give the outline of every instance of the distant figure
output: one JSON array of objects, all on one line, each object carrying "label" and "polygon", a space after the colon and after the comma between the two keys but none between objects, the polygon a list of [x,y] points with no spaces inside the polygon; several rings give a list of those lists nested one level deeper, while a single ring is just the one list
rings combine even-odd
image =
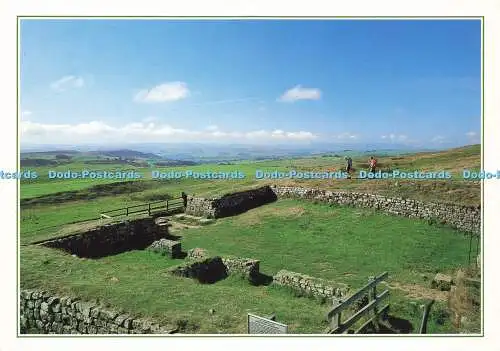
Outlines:
[{"label": "distant figure", "polygon": [[377,161],[373,156],[371,156],[369,162],[369,168],[371,173],[375,172]]},{"label": "distant figure", "polygon": [[346,164],[347,162],[346,166],[347,178],[350,179],[351,177],[350,173],[352,170],[352,159],[350,157],[346,156],[345,155]]},{"label": "distant figure", "polygon": [[183,200],[183,205],[186,209],[187,205],[187,195],[184,191],[183,193],[182,191],[181,196]]}]

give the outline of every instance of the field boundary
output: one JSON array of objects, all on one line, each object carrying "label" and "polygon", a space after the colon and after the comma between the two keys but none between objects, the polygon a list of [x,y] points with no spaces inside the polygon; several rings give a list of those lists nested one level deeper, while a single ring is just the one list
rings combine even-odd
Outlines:
[{"label": "field boundary", "polygon": [[[344,301],[341,299],[336,300],[333,308],[327,314],[327,319],[331,326],[331,330],[328,334],[340,334],[345,332],[365,315],[370,315],[367,321],[355,331],[355,335],[361,332],[369,325],[372,324],[377,325],[380,317],[387,314],[389,308],[389,304],[385,305],[382,309],[379,310],[380,303],[389,296],[389,290],[387,289],[377,295],[376,286],[388,278],[388,272],[384,272],[377,277],[370,277],[368,283],[363,287],[349,297]],[[343,322],[342,321],[342,311],[350,307],[368,294],[368,303],[353,315]]]},{"label": "field boundary", "polygon": [[[115,217],[124,216],[128,216],[131,214],[144,213],[148,213],[149,216],[154,212],[163,212],[163,210],[166,212],[171,211],[178,210],[184,207],[183,200],[181,197],[168,200],[164,200],[146,203],[138,205],[130,206],[125,207],[107,211],[100,213],[100,218],[104,218],[109,219]],[[114,214],[119,211],[121,213]]]}]

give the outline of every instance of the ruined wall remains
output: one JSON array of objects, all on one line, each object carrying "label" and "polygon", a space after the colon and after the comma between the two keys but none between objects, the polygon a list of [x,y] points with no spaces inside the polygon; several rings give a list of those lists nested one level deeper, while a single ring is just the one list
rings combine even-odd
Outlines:
[{"label": "ruined wall remains", "polygon": [[167,256],[171,258],[181,258],[182,254],[182,249],[180,241],[175,241],[162,238],[162,239],[153,242],[147,249],[153,252],[158,253],[164,256]]},{"label": "ruined wall remains", "polygon": [[192,248],[194,249],[189,249],[187,253],[187,259],[192,259],[199,260],[197,259],[209,258],[208,253],[205,249],[199,248]]},{"label": "ruined wall remains", "polygon": [[41,290],[22,289],[20,293],[20,334],[170,334],[175,333],[177,328],[162,326],[147,320],[133,318],[129,315],[89,302],[65,296],[64,297]]},{"label": "ruined wall remains", "polygon": [[218,218],[230,216],[242,213],[248,210],[277,200],[277,196],[268,185],[260,188],[225,195],[219,198],[211,199],[199,198],[188,196],[185,213],[192,215],[210,218]]},{"label": "ruined wall remains", "polygon": [[169,272],[174,275],[182,277],[191,278],[197,280],[201,283],[206,283],[210,284],[226,278],[228,275],[228,271],[222,260],[218,255],[214,257],[190,261],[171,268],[170,267]]},{"label": "ruined wall remains", "polygon": [[238,274],[242,275],[246,277],[250,280],[256,280],[260,273],[260,262],[261,261],[247,258],[226,257],[222,259],[224,264],[227,268],[229,274]]},{"label": "ruined wall remains", "polygon": [[480,206],[466,206],[447,204],[424,202],[410,199],[394,198],[388,198],[380,195],[350,192],[329,191],[325,190],[296,187],[278,186],[272,186],[271,188],[279,198],[288,198],[286,197],[315,200],[331,204],[336,204],[370,208],[376,209],[391,214],[403,216],[410,218],[417,218],[430,220],[434,220],[439,223],[446,224],[461,231],[479,234],[481,229],[481,211]]},{"label": "ruined wall remains", "polygon": [[273,278],[273,284],[287,287],[307,296],[312,296],[328,298],[339,297],[345,296],[349,291],[349,286],[345,284],[332,282],[323,279],[311,277],[306,275],[281,269]]},{"label": "ruined wall remains", "polygon": [[200,248],[196,248],[188,251],[187,255],[188,261],[180,265],[171,268],[169,273],[179,276],[192,278],[204,283],[212,283],[225,278],[230,275],[238,274],[247,278],[251,281],[257,281],[259,277],[260,261],[248,258],[228,257],[223,258],[218,256],[213,257],[209,257],[206,250]]},{"label": "ruined wall remains", "polygon": [[165,236],[165,233],[158,228],[151,217],[147,217],[123,222],[108,224],[89,229],[84,232],[74,234],[70,236],[58,238],[43,242],[41,245],[52,248],[62,249],[63,250],[80,257],[95,258],[107,256],[135,249],[144,249],[153,242]]}]

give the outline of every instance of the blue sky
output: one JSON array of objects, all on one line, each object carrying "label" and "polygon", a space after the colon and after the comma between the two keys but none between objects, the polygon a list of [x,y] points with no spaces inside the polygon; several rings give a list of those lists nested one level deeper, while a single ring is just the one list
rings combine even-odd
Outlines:
[{"label": "blue sky", "polygon": [[451,20],[321,20],[272,20],[205,21],[184,20],[23,20],[21,24],[21,126],[23,143],[145,142],[195,141],[264,143],[345,142],[367,143],[380,142],[439,147],[469,144],[479,142],[481,107],[481,21]]}]

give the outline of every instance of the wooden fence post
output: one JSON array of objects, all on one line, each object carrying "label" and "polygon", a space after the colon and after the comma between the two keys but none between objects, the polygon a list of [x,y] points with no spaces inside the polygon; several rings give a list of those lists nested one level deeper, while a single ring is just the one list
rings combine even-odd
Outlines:
[{"label": "wooden fence post", "polygon": [[[333,331],[341,326],[341,312],[337,313],[337,314],[332,316],[331,323],[331,327]],[[339,299],[335,299],[334,301],[333,308],[334,308],[342,304],[343,300]]]},{"label": "wooden fence post", "polygon": [[166,210],[168,213],[168,199],[166,202]]},{"label": "wooden fence post", "polygon": [[130,215],[129,214],[129,209],[127,206],[126,211],[126,216]]},{"label": "wooden fence post", "polygon": [[[377,331],[379,330],[379,326],[377,318],[378,318],[378,308],[377,303],[375,303],[373,308],[372,317],[372,322],[374,326],[374,327]],[[370,289],[368,294],[369,296],[369,303],[376,300],[377,298],[376,284],[375,283],[371,289]],[[370,276],[368,280],[369,283],[374,281],[375,280],[375,276]]]},{"label": "wooden fence post", "polygon": [[148,203],[148,215],[151,216],[151,203]]}]

